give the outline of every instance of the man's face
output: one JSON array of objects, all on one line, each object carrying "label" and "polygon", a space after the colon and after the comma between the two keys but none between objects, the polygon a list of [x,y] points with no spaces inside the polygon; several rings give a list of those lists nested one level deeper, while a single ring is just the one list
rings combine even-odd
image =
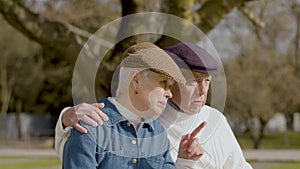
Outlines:
[{"label": "man's face", "polygon": [[186,85],[180,84],[176,84],[171,87],[171,90],[173,94],[172,102],[176,105],[182,110],[186,113],[191,114],[195,114],[200,112],[201,108],[205,105],[209,88],[209,87],[211,80],[211,75],[205,73],[193,72],[194,77],[191,77],[187,78],[187,83]]},{"label": "man's face", "polygon": [[161,114],[165,108],[167,103],[167,99],[171,98],[172,94],[170,90],[170,86],[173,82],[173,80],[171,80],[158,73],[152,72],[153,71],[148,71],[146,76],[145,77],[141,77],[139,83],[139,92],[141,92],[137,95],[139,104],[141,106],[139,110],[143,112],[145,112],[141,115],[144,119],[148,119],[152,118]]}]

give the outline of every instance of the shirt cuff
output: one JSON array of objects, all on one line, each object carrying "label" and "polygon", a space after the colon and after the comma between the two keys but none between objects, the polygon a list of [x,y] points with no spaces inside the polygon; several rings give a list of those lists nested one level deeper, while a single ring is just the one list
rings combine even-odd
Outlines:
[{"label": "shirt cuff", "polygon": [[176,161],[175,165],[175,169],[195,169],[197,168],[196,165],[198,161],[199,160],[191,160],[180,158],[179,157]]},{"label": "shirt cuff", "polygon": [[62,121],[62,115],[71,107],[68,107],[64,108],[60,114],[60,115],[56,124],[55,131],[55,148],[56,152],[60,159],[62,159],[63,148],[66,141],[70,133],[70,131],[72,127],[69,127],[63,128]]},{"label": "shirt cuff", "polygon": [[61,112],[56,125],[56,129],[55,131],[59,133],[60,135],[61,133],[61,136],[68,133],[72,127],[65,127],[64,129],[62,122],[62,117],[65,112],[70,108],[72,107],[67,107],[63,109],[62,112]]}]

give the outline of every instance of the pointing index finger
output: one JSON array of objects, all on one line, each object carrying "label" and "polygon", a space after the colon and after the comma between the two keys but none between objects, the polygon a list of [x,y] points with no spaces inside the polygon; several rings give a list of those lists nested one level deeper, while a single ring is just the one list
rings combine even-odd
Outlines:
[{"label": "pointing index finger", "polygon": [[202,122],[196,129],[195,128],[191,134],[191,138],[194,138],[202,129],[206,124],[205,120],[204,122]]}]

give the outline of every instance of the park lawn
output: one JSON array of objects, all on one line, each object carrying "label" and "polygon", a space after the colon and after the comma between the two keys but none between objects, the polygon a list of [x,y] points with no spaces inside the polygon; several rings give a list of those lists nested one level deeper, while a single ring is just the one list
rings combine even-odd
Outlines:
[{"label": "park lawn", "polygon": [[268,168],[269,169],[299,169],[300,167],[300,162],[292,162],[288,163],[280,164],[280,165]]},{"label": "park lawn", "polygon": [[0,156],[0,168],[3,169],[43,169],[41,168],[45,169],[48,167],[56,167],[60,168],[61,164],[60,160],[56,158],[51,158],[33,157],[14,157]]},{"label": "park lawn", "polygon": [[[59,159],[57,158],[33,157],[16,157],[0,156],[0,169],[39,169],[56,168],[61,168],[61,163]],[[284,142],[284,134],[282,133],[270,133],[265,136],[261,143],[260,149],[285,149]],[[294,149],[300,149],[300,132],[290,132],[288,133],[289,139],[289,147],[287,148]],[[246,135],[237,135],[237,138],[240,144],[243,149],[252,149],[252,143],[249,134],[244,134]],[[300,168],[300,162],[287,162],[289,163],[278,164],[280,165],[268,168],[269,169],[291,169]]]},{"label": "park lawn", "polygon": [[[300,149],[300,132],[290,132],[288,133],[289,141],[289,146],[287,147],[285,147],[284,135],[284,133],[272,133],[266,134],[265,138],[263,138],[261,142],[260,149],[287,149],[285,148],[291,149]],[[243,135],[237,135],[237,137],[238,141],[242,148],[243,149],[252,149],[253,147],[252,141],[251,140],[249,134],[245,134]]]}]

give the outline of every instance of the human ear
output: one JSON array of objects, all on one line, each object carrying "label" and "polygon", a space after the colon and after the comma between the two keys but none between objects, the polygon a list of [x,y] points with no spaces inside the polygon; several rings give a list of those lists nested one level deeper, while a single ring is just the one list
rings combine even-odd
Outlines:
[{"label": "human ear", "polygon": [[137,91],[139,87],[137,86],[139,86],[140,78],[140,74],[137,72],[133,72],[131,78],[132,76],[131,81],[131,83],[135,91]]}]

